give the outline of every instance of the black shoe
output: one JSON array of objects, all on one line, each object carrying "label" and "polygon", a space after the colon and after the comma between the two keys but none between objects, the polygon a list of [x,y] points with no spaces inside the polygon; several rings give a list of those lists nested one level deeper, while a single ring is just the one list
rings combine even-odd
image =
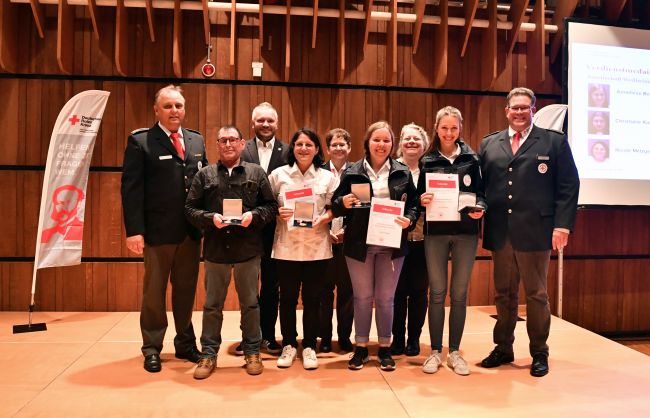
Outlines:
[{"label": "black shoe", "polygon": [[241,342],[235,347],[234,352],[235,354],[240,356],[243,355],[244,355],[243,347],[242,346],[242,342]]},{"label": "black shoe", "polygon": [[549,371],[548,360],[548,356],[544,353],[540,353],[533,355],[533,359],[530,371],[531,376],[540,377],[545,376]]},{"label": "black shoe", "polygon": [[274,338],[270,340],[263,340],[261,346],[261,348],[265,349],[267,353],[272,354],[280,354],[282,351],[283,347],[279,344],[277,342]]},{"label": "black shoe", "polygon": [[354,370],[359,370],[363,368],[364,364],[369,361],[369,356],[367,347],[361,347],[357,346],[353,355],[348,364],[349,369]]},{"label": "black shoe", "polygon": [[404,340],[394,340],[391,344],[390,349],[390,353],[397,356],[399,355],[403,355],[405,350]]},{"label": "black shoe", "polygon": [[391,355],[391,351],[389,347],[380,347],[378,353],[378,358],[380,362],[380,368],[385,371],[392,371],[396,368],[396,364]]},{"label": "black shoe", "polygon": [[481,366],[485,368],[492,368],[500,366],[500,365],[509,363],[514,361],[514,353],[505,353],[495,348],[486,358],[481,361]]},{"label": "black shoe", "polygon": [[344,340],[339,339],[338,344],[341,351],[346,352],[352,352],[354,349],[352,342],[348,339],[342,339]]},{"label": "black shoe", "polygon": [[325,340],[321,339],[319,350],[322,353],[328,353],[332,351],[332,345],[331,340]]},{"label": "black shoe", "polygon": [[151,355],[146,355],[144,361],[144,369],[149,372],[152,373],[160,372],[161,370],[161,360],[159,354],[149,354]]},{"label": "black shoe", "polygon": [[407,344],[404,352],[406,356],[412,357],[417,356],[420,354],[420,346],[418,341],[409,341]]},{"label": "black shoe", "polygon": [[175,357],[179,359],[182,359],[187,360],[193,363],[198,363],[201,357],[202,353],[198,351],[197,347],[192,347],[189,351],[182,353],[175,353]]}]

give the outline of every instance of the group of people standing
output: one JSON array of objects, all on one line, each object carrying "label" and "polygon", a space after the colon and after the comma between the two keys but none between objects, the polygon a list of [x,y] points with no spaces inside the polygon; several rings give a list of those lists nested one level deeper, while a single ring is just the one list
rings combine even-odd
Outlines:
[{"label": "group of people standing", "polygon": [[[203,138],[196,132],[181,127],[185,112],[181,88],[169,85],[157,92],[153,105],[158,122],[153,128],[132,132],[125,152],[122,192],[128,249],[145,257],[145,275],[141,322],[145,370],[153,373],[161,370],[160,352],[166,327],[165,296],[167,281],[171,277],[176,357],[197,363],[194,378],[205,379],[215,370],[220,346],[224,303],[232,273],[240,304],[242,341],[235,351],[243,353],[248,374],[256,375],[264,371],[260,350],[279,355],[277,367],[290,367],[298,355],[296,307],[302,299],[302,363],[305,370],[319,367],[317,352],[331,352],[334,287],[336,292],[338,346],[341,351],[353,351],[347,367],[358,371],[370,358],[368,346],[374,308],[379,347],[376,354],[381,370],[395,369],[394,355],[418,356],[419,342],[427,311],[432,351],[422,365],[424,373],[435,373],[442,363],[446,295],[450,295],[448,368],[464,376],[471,370],[459,351],[466,316],[467,294],[480,233],[484,230],[483,245],[493,253],[498,320],[494,330],[495,349],[480,363],[486,368],[512,362],[520,278],[526,290],[532,376],[544,376],[548,371],[548,334],[551,318],[545,282],[551,250],[565,246],[574,223],[579,182],[567,140],[562,134],[532,125],[535,97],[531,90],[517,87],[508,94],[505,111],[510,127],[485,138],[477,155],[462,139],[463,119],[460,111],[448,105],[437,112],[432,141],[422,127],[412,123],[403,127],[398,138],[386,121],[370,124],[363,139],[364,156],[358,162],[348,162],[352,142],[348,132],[337,127],[326,134],[325,141],[330,160],[326,162],[318,133],[306,127],[295,132],[287,146],[275,137],[279,115],[269,103],[259,104],[252,112],[253,139],[245,140],[237,127],[229,125],[218,130],[219,161],[208,166]],[[426,185],[427,173],[457,175],[459,192],[475,195],[475,203],[454,221],[425,220],[425,208],[437,198]],[[394,219],[402,232],[398,248],[367,244],[370,207],[358,191],[367,190],[370,197],[403,202],[404,211]],[[206,297],[203,314],[202,351],[197,349],[190,316],[197,281],[200,237],[202,231]],[[305,225],[298,221],[298,206],[292,196],[307,195],[313,212]],[[224,215],[224,206],[231,200],[241,201],[241,214],[236,220]],[[274,332],[279,307],[282,341],[279,345]],[[354,348],[350,339],[354,319]],[[451,279],[447,271],[451,258]]]}]

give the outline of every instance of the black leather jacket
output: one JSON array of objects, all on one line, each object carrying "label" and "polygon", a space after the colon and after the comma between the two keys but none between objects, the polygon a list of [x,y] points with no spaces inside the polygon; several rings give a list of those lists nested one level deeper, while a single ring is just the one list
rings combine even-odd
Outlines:
[{"label": "black leather jacket", "polygon": [[[368,223],[370,212],[370,208],[358,208],[346,209],[343,203],[343,197],[351,193],[351,184],[372,183],[363,165],[363,159],[347,167],[342,176],[340,184],[332,198],[332,210],[335,217],[345,216],[344,255],[360,261],[365,261],[367,249],[366,239]],[[411,220],[411,226],[402,231],[401,245],[399,249],[394,249],[392,257],[397,258],[406,255],[408,251],[407,238],[407,232],[413,229],[419,214],[419,203],[415,188],[413,184],[412,176],[407,166],[391,158],[388,184],[390,199],[405,201],[405,209],[404,216]],[[372,187],[370,189],[372,195]]]}]

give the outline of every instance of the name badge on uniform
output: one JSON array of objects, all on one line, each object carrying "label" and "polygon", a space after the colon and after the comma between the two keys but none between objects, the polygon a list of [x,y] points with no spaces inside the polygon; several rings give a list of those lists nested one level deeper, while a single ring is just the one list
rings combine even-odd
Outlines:
[{"label": "name badge on uniform", "polygon": [[202,157],[202,154],[201,153],[193,155],[196,157],[200,157],[198,158]]},{"label": "name badge on uniform", "polygon": [[172,155],[162,155],[164,156],[159,156],[159,160],[165,160],[172,159]]},{"label": "name badge on uniform", "polygon": [[537,158],[538,160],[543,161],[549,161],[550,159],[550,157],[546,155],[538,155]]}]

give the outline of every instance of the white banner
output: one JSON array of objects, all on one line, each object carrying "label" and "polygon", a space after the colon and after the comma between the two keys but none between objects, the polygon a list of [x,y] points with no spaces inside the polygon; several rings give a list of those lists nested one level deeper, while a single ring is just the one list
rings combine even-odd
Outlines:
[{"label": "white banner", "polygon": [[81,259],[87,180],[96,136],[99,129],[106,104],[110,93],[105,91],[89,90],[76,95],[68,101],[59,114],[51,136],[46,165],[41,200],[35,258],[34,279],[36,269],[48,267],[63,266],[79,264]]}]

